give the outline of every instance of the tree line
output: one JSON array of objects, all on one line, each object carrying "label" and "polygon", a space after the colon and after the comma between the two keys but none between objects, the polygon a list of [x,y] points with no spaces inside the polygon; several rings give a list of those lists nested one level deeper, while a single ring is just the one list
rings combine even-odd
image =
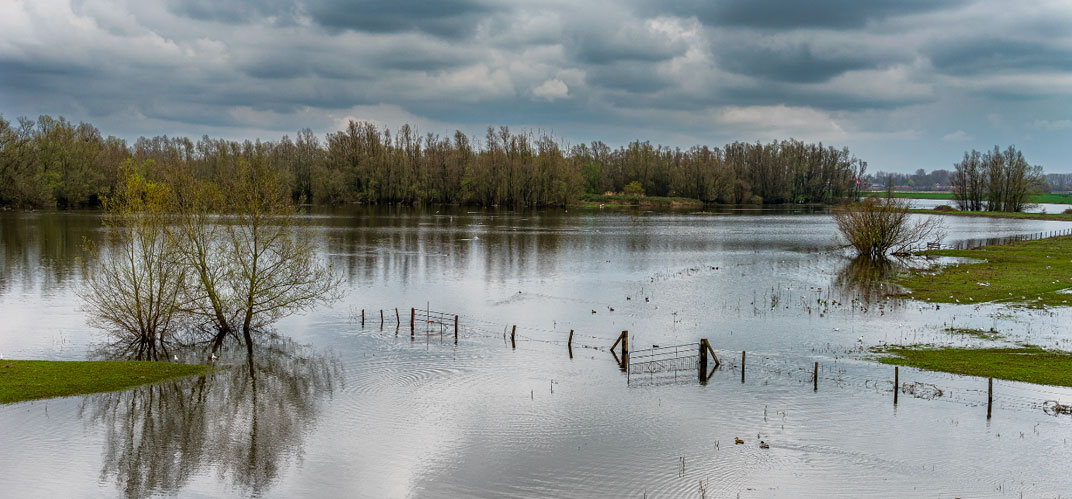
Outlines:
[{"label": "tree line", "polygon": [[831,203],[856,198],[867,164],[844,149],[787,139],[765,143],[736,142],[720,147],[698,146],[687,149],[665,147],[638,140],[615,149],[599,141],[571,146],[548,136],[511,132],[507,127],[489,128],[482,140],[457,132],[448,137],[421,133],[407,124],[394,131],[365,122],[350,122],[345,129],[326,135],[322,140],[307,129],[275,141],[231,141],[204,136],[198,140],[161,136],[137,139],[132,145],[116,137],[104,137],[94,126],[43,115],[36,120],[21,118],[11,123],[0,117],[0,207],[99,207],[102,195],[116,190],[117,167],[129,158],[140,163],[150,159],[163,169],[185,168],[199,179],[223,185],[240,161],[265,163],[283,183],[294,200],[322,204],[363,203],[504,205],[509,206],[564,206],[587,195],[625,192],[627,186],[643,195],[688,197],[711,203]]},{"label": "tree line", "polygon": [[987,211],[1016,212],[1023,211],[1027,205],[1029,195],[1041,191],[1044,181],[1042,167],[1038,165],[1030,165],[1025,159],[1022,152],[1011,146],[1003,150],[996,146],[991,150],[982,153],[974,149],[965,153],[961,161],[955,163],[953,173],[950,180],[955,201],[959,209],[971,211]]}]

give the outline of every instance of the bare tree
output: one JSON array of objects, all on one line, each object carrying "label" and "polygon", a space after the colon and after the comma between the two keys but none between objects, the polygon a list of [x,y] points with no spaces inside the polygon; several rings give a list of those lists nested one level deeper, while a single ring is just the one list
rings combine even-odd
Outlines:
[{"label": "bare tree", "polygon": [[911,204],[906,200],[888,197],[883,199],[867,198],[860,202],[835,208],[833,213],[835,221],[841,234],[860,255],[875,257],[882,257],[891,252],[898,253],[907,252],[910,247],[928,241],[939,240],[944,237],[941,218],[933,216],[926,216],[914,221],[909,211]]},{"label": "bare tree", "polygon": [[232,221],[224,225],[225,259],[232,267],[224,274],[228,290],[232,295],[246,346],[252,354],[252,333],[281,318],[339,298],[340,277],[334,274],[330,266],[318,261],[314,252],[315,246],[306,229],[300,225],[297,210],[287,191],[274,174],[262,161],[256,159],[251,162],[239,161],[228,187]]},{"label": "bare tree", "polygon": [[165,186],[149,181],[137,170],[152,169],[151,159],[140,165],[128,159],[120,168],[120,181],[114,194],[103,200],[108,214],[105,222],[116,241],[109,254],[87,272],[86,286],[80,291],[91,325],[104,329],[119,337],[130,353],[137,358],[157,359],[161,351],[166,355],[166,337],[176,327],[186,267],[176,264],[172,247],[163,229],[166,219],[164,211],[169,201],[169,191]]}]

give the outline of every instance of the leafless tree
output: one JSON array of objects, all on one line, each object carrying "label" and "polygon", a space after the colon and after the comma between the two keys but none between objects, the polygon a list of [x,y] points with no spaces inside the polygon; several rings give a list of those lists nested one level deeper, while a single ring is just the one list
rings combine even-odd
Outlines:
[{"label": "leafless tree", "polygon": [[835,208],[833,213],[836,224],[842,236],[861,256],[881,257],[891,253],[907,252],[910,247],[926,242],[939,240],[944,237],[941,219],[936,216],[924,216],[914,221],[910,211],[910,201],[891,197],[881,198],[867,198],[860,202]]},{"label": "leafless tree", "polygon": [[177,325],[186,267],[176,264],[173,249],[163,229],[166,219],[163,209],[168,205],[169,191],[165,186],[147,180],[138,169],[152,168],[152,160],[140,165],[129,159],[120,169],[121,180],[115,193],[103,200],[107,213],[106,223],[116,242],[105,257],[87,271],[86,286],[80,291],[90,323],[119,337],[133,356],[139,359],[157,359],[162,352],[165,356],[168,335]]}]

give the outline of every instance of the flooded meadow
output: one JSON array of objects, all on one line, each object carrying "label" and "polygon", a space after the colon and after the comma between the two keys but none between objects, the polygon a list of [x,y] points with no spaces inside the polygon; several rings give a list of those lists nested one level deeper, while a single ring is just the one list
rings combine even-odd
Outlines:
[{"label": "flooded meadow", "polygon": [[[994,380],[993,415],[987,419],[987,379],[902,368],[895,388],[893,367],[875,362],[868,348],[886,344],[1001,345],[1021,342],[1072,351],[1071,310],[975,304],[968,295],[957,306],[888,298],[887,276],[919,261],[897,261],[881,268],[856,259],[837,241],[834,220],[823,209],[738,209],[710,214],[580,209],[521,211],[436,208],[347,208],[306,214],[322,255],[344,279],[345,297],[332,306],[282,320],[250,360],[239,345],[228,346],[210,374],[118,392],[0,405],[0,490],[12,497],[178,496],[363,497],[1060,497],[1072,493],[1066,458],[1072,454],[1072,418],[1051,408],[1072,402],[1072,389]],[[88,212],[0,212],[0,352],[4,358],[78,360],[106,357],[105,335],[87,326],[76,292],[82,284],[85,239],[107,246],[99,214]],[[1069,229],[1066,222],[946,217],[946,244]],[[697,372],[699,340],[707,339],[720,364]],[[191,348],[176,354],[182,362],[210,362],[208,349]],[[610,348],[623,330],[628,332],[629,358]],[[963,329],[994,330],[993,336],[959,334]]]}]

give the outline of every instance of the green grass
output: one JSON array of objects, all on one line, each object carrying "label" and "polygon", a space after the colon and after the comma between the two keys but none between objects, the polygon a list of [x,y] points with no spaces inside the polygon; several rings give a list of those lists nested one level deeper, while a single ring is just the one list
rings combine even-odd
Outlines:
[{"label": "green grass", "polygon": [[[893,196],[898,198],[917,199],[946,200],[953,201],[953,192],[911,191],[894,191]],[[1028,197],[1028,203],[1053,204],[1072,204],[1072,193],[1047,193],[1045,194],[1032,195]],[[867,196],[886,196],[886,191],[873,191],[863,193]]]},{"label": "green grass", "polygon": [[37,399],[122,390],[144,384],[157,382],[169,379],[206,373],[208,366],[142,361],[65,361],[12,360],[0,362],[0,404],[10,403]]},{"label": "green grass", "polygon": [[926,255],[964,257],[979,260],[979,263],[965,263],[911,271],[894,279],[896,283],[913,291],[902,296],[932,302],[965,304],[991,302],[1020,304],[1033,307],[1048,306],[1069,306],[1072,294],[1058,292],[1072,287],[1072,236],[1052,238],[983,247],[970,250],[934,250],[921,253]]},{"label": "green grass", "polygon": [[871,352],[891,355],[877,358],[882,363],[964,375],[987,377],[1045,385],[1072,386],[1072,353],[1060,351],[1046,350],[1036,346],[1029,345],[1009,348],[967,348],[915,346],[872,347]]},{"label": "green grass", "polygon": [[705,204],[701,201],[696,199],[681,197],[646,196],[640,195],[611,195],[587,194],[582,198],[581,205],[590,207],[599,205],[612,206],[636,206],[659,207],[687,207],[691,208],[700,207]]}]

